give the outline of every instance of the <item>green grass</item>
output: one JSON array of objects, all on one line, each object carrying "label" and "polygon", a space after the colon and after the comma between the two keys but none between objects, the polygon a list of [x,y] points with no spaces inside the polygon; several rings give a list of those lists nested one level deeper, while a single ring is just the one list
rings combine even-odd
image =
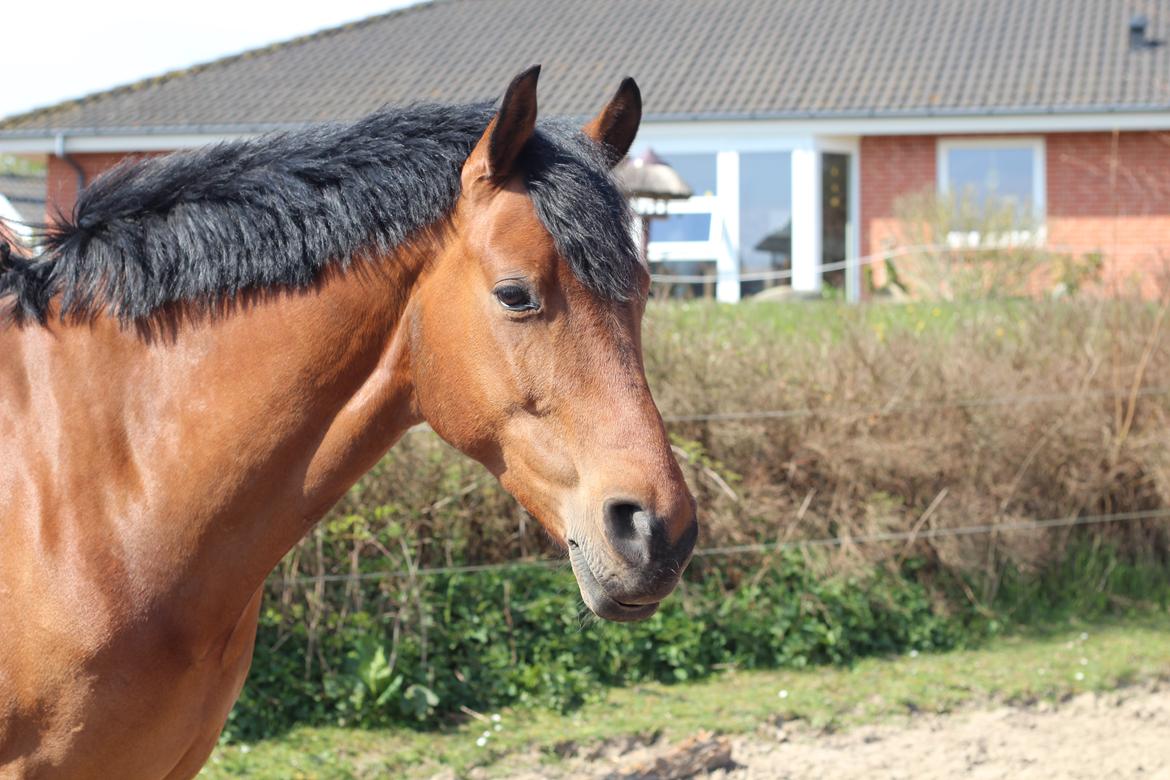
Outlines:
[{"label": "green grass", "polygon": [[[570,740],[582,743],[624,735],[663,732],[676,738],[703,729],[727,733],[751,731],[770,718],[798,719],[818,728],[838,728],[921,712],[944,712],[961,706],[991,702],[1023,703],[1057,699],[1080,692],[1110,689],[1142,680],[1170,676],[1170,622],[1164,614],[1107,623],[1076,624],[997,639],[976,650],[865,660],[849,668],[819,668],[796,671],[728,672],[702,682],[667,686],[655,684],[612,690],[604,699],[565,716],[541,710],[503,711],[498,732],[491,723],[471,718],[465,724],[440,732],[350,730],[334,728],[297,728],[282,737],[251,745],[220,745],[201,777],[338,778],[428,775],[446,766],[461,773],[481,765],[494,773],[506,771],[510,754],[539,750],[548,761],[556,761],[556,747]],[[484,747],[475,743],[485,730],[493,731]]]},{"label": "green grass", "polygon": [[850,306],[834,301],[819,301],[779,304],[774,302],[750,300],[735,304],[724,304],[703,300],[680,302],[651,302],[647,310],[646,327],[672,333],[691,332],[731,338],[735,347],[749,346],[757,342],[769,343],[780,337],[814,338],[817,334],[836,340],[844,336],[850,324],[865,324],[878,333],[924,333],[948,335],[963,322],[993,322],[1011,331],[1040,308],[1057,312],[1072,308],[1065,302],[1041,302],[1007,299],[990,301],[888,303],[878,305]]}]

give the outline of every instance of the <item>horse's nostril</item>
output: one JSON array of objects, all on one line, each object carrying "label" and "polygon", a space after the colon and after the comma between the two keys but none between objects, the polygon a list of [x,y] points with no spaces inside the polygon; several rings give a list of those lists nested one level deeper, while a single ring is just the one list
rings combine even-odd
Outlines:
[{"label": "horse's nostril", "polygon": [[605,505],[605,521],[607,534],[613,539],[632,539],[639,536],[639,525],[645,525],[645,522],[639,523],[639,515],[644,513],[642,507],[636,503],[610,500]]},{"label": "horse's nostril", "polygon": [[606,502],[604,510],[605,533],[613,549],[623,558],[633,564],[639,565],[647,563],[652,557],[653,542],[656,535],[661,536],[655,529],[662,524],[639,504],[627,501],[611,500]]}]

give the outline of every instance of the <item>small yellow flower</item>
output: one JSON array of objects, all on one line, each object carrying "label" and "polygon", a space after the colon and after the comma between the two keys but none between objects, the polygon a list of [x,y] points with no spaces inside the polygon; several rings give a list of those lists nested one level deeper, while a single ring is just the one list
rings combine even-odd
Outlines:
[{"label": "small yellow flower", "polygon": [[932,309],[932,316],[937,318],[941,316],[941,309],[937,307],[936,307]]}]

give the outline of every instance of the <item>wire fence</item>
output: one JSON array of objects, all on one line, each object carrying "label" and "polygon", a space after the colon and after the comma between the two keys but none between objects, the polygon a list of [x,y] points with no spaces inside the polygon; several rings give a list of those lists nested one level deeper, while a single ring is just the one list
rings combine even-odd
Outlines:
[{"label": "wire fence", "polygon": [[[723,280],[747,282],[754,281],[775,281],[791,279],[796,271],[789,269],[749,272],[727,272],[711,274],[651,274],[651,281],[657,283],[698,284],[714,282]],[[847,260],[820,264],[809,270],[815,273],[822,273],[843,270],[855,265],[859,267],[913,255],[920,252],[941,251],[948,248],[942,245],[918,245],[897,248],[860,257],[855,260]]]},{"label": "wire fence", "polygon": [[[879,407],[836,408],[832,407],[804,407],[780,409],[745,410],[662,415],[664,423],[727,422],[815,417],[867,417],[909,412],[947,409],[988,408],[1070,402],[1081,400],[1109,400],[1170,395],[1170,386],[1155,386],[1126,390],[1081,391],[1076,393],[1024,393],[976,398],[964,398],[933,401],[915,401],[905,402],[893,400]],[[432,429],[424,423],[407,430],[404,434],[433,433]]]},{"label": "wire fence", "polygon": [[[1124,391],[1107,390],[1072,393],[1009,394],[999,396],[938,401],[892,402],[881,407],[839,408],[799,408],[768,410],[754,410],[663,416],[666,423],[723,422],[788,419],[816,416],[849,417],[868,417],[897,413],[956,408],[991,408],[1034,404],[1059,403],[1090,399],[1129,399],[1170,395],[1170,387],[1142,387]],[[781,551],[787,549],[830,547],[916,541],[1007,532],[1026,532],[1061,527],[1069,527],[1170,518],[1170,508],[1086,516],[1061,517],[1034,521],[987,523],[957,527],[881,533],[862,536],[846,536],[708,548],[696,550],[695,557],[712,557]],[[512,570],[520,568],[561,568],[568,565],[567,558],[555,559],[538,559],[488,564],[457,565],[370,572],[300,576],[291,578],[275,575],[271,581],[286,584],[306,584],[371,581]],[[426,424],[411,429],[406,433],[433,432]],[[459,493],[464,495],[480,485],[482,481],[476,481]],[[436,505],[444,505],[458,499],[458,495],[441,499]]]},{"label": "wire fence", "polygon": [[[1020,251],[1054,253],[1082,253],[1089,251],[1086,247],[1060,244],[1019,243],[1015,244],[992,242],[988,244],[923,244],[895,247],[855,258],[814,265],[807,270],[815,275],[893,261],[897,259],[932,253],[946,253],[951,254]],[[651,282],[663,284],[704,284],[722,281],[742,282],[791,280],[796,272],[794,268],[758,271],[729,271],[706,274],[671,274],[651,273]],[[1125,246],[1126,253],[1145,253],[1151,256],[1159,256],[1170,251],[1170,244],[1165,245]],[[672,262],[668,259],[657,262]],[[691,262],[686,259],[677,262]]]},{"label": "wire fence", "polygon": [[1085,391],[1077,393],[1021,394],[936,401],[891,402],[880,407],[861,407],[849,409],[804,407],[800,408],[771,410],[755,410],[703,413],[684,415],[667,415],[663,417],[664,422],[670,423],[747,421],[769,419],[787,419],[818,416],[845,417],[869,417],[896,413],[958,408],[1000,407],[1064,402],[1091,399],[1106,400],[1120,398],[1160,396],[1170,394],[1170,387],[1151,387],[1120,391]]},{"label": "wire fence", "polygon": [[[1139,398],[1170,396],[1170,386],[1150,386],[1116,390],[1081,390],[1077,392],[1014,393],[992,396],[929,400],[900,401],[895,398],[880,406],[844,408],[836,406],[720,411],[663,415],[667,424],[748,422],[816,417],[861,418],[944,409],[1000,408],[1094,400],[1123,399],[1132,403]],[[897,531],[706,548],[695,551],[697,559],[767,553],[793,549],[873,545],[1014,532],[1035,532],[1047,529],[1154,520],[1170,519],[1170,508],[1108,514],[1055,517],[1032,521],[987,522],[965,526]],[[369,572],[330,573],[296,576],[274,574],[270,579],[271,584],[294,584],[349,583],[505,571],[527,568],[568,568],[567,556],[556,559],[533,559],[494,563],[421,567]],[[431,508],[437,508],[458,500],[487,482],[480,478],[455,494],[439,499]],[[914,246],[895,251],[892,256],[920,251],[956,248],[935,246]],[[863,264],[891,258],[891,252],[860,259]],[[426,424],[407,430],[407,435],[433,431]],[[844,263],[821,265],[821,271],[843,268]],[[690,277],[670,276],[664,280],[678,282],[692,281]],[[694,277],[694,280],[710,280],[718,277]],[[740,279],[756,278],[741,274]]]},{"label": "wire fence", "polygon": [[[1057,517],[1032,521],[1013,521],[997,523],[983,523],[964,526],[830,537],[717,547],[696,550],[695,557],[708,558],[760,554],[794,549],[857,546],[919,541],[1000,533],[1033,532],[1041,530],[1149,520],[1170,519],[1170,508],[1104,514]],[[568,558],[555,559],[538,559],[491,564],[433,567],[339,574],[326,574],[290,577],[274,576],[272,583],[304,585],[322,583],[376,581],[390,579],[411,579],[443,575],[497,572],[528,568],[563,568],[568,566]]]}]

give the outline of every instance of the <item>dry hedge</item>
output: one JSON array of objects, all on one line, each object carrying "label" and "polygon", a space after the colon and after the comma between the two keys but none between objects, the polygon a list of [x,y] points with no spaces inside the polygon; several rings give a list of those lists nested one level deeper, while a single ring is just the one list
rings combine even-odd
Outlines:
[{"label": "dry hedge", "polygon": [[[652,304],[645,325],[646,371],[665,418],[779,411],[772,416],[667,422],[701,507],[704,547],[964,526],[1170,507],[1170,362],[1165,307],[1147,303],[1066,300],[931,304],[878,304],[857,308],[834,303]],[[369,570],[373,557],[385,568],[496,562],[555,553],[539,527],[479,468],[424,431],[410,433],[285,563],[284,574]],[[1168,522],[1153,520],[1038,532],[1008,532],[917,541],[913,550],[945,568],[994,571],[1006,561],[1027,569],[1060,559],[1071,536],[1109,542],[1127,556],[1165,561],[1170,548]],[[899,560],[908,544],[844,545],[832,556],[838,566],[868,565]]]}]

